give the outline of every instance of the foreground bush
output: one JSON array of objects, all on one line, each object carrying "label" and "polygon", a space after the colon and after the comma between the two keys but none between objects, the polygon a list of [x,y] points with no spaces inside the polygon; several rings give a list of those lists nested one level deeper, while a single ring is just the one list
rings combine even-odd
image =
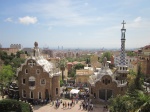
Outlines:
[{"label": "foreground bush", "polygon": [[1,100],[0,103],[0,112],[11,112],[9,111],[14,112],[32,112],[30,105],[27,103],[20,101],[9,99],[4,99],[6,100]]}]

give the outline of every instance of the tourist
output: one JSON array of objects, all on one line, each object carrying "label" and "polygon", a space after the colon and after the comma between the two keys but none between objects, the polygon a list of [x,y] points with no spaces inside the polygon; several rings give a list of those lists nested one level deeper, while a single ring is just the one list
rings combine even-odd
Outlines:
[{"label": "tourist", "polygon": [[72,101],[70,104],[70,109],[72,106]]},{"label": "tourist", "polygon": [[68,101],[68,107],[69,109],[69,105],[70,105]]},{"label": "tourist", "polygon": [[63,107],[64,109],[64,105],[65,105],[63,102]]},{"label": "tourist", "polygon": [[67,103],[65,101],[65,109],[67,107]]},{"label": "tourist", "polygon": [[80,110],[82,105],[83,104],[80,104]]}]

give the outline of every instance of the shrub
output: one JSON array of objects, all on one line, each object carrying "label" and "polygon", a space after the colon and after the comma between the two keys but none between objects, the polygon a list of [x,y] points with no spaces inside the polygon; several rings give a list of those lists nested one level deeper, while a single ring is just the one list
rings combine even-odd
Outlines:
[{"label": "shrub", "polygon": [[17,112],[32,112],[30,105],[27,103],[15,100],[9,99],[3,99],[5,100],[1,100],[0,103],[0,112],[7,112],[11,111],[14,112],[12,111]]}]

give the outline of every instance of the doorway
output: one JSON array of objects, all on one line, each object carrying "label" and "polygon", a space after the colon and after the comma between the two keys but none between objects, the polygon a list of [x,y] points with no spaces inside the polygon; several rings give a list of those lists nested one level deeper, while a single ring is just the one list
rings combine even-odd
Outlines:
[{"label": "doorway", "polygon": [[113,91],[109,89],[100,89],[99,92],[99,98],[102,100],[106,101],[110,98],[112,97],[113,93]]}]

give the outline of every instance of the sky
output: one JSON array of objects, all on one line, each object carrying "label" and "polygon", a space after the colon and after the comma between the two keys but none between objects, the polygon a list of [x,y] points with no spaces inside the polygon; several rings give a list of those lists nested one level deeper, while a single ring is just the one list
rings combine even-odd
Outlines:
[{"label": "sky", "polygon": [[10,44],[20,44],[24,47],[34,47],[34,43],[36,40],[41,48],[45,47],[54,48],[60,47],[67,48],[121,48],[121,33],[122,23],[123,19],[126,23],[125,25],[126,31],[126,48],[138,48],[150,44],[150,0],[0,0],[0,42],[3,48],[10,47]]}]

